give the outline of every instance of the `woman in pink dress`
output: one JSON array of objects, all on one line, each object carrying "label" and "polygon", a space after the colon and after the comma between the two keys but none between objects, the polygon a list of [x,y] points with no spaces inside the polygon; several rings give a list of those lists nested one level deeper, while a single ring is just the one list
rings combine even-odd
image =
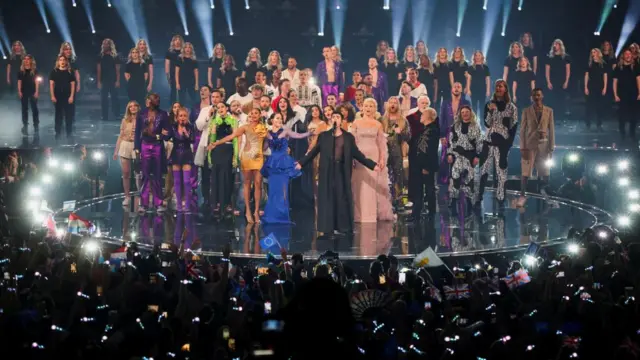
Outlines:
[{"label": "woman in pink dress", "polygon": [[[352,187],[354,203],[354,222],[367,223],[382,221],[394,220],[394,215],[392,210],[388,171],[373,171],[356,162],[352,175]],[[355,137],[357,146],[366,157],[373,159],[379,164],[386,164],[388,156],[387,143],[381,123],[376,120],[377,103],[374,99],[366,98],[363,105],[363,116],[354,121],[350,131]]]}]

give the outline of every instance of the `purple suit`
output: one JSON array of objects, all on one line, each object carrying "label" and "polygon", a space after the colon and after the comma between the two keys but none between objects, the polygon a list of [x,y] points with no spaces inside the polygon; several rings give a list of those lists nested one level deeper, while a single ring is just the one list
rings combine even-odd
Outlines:
[{"label": "purple suit", "polygon": [[144,108],[138,115],[136,119],[135,137],[134,142],[135,149],[140,151],[142,175],[141,202],[143,206],[149,206],[149,196],[150,190],[153,194],[153,201],[156,208],[161,206],[163,202],[161,181],[164,168],[164,162],[165,158],[164,153],[163,140],[167,140],[170,135],[162,135],[163,130],[169,134],[171,131],[168,120],[168,115],[164,110],[157,109],[155,118],[150,122],[148,118],[149,110]]},{"label": "purple suit", "polygon": [[315,73],[318,81],[317,84],[321,89],[322,93],[323,106],[326,106],[326,99],[329,94],[333,94],[337,97],[339,97],[339,94],[344,92],[345,86],[344,75],[344,71],[342,62],[334,61],[334,76],[335,82],[329,82],[328,79],[326,62],[324,60],[317,64]]},{"label": "purple suit", "polygon": [[[417,98],[410,96],[410,109],[416,108],[417,106]],[[404,98],[402,97],[398,97],[398,102],[399,100],[400,105],[402,105]]]},{"label": "purple suit", "polygon": [[378,105],[378,110],[381,114],[384,113],[384,103],[388,100],[389,96],[388,85],[387,77],[385,73],[381,71],[378,71],[378,76],[376,84],[374,84],[372,91],[373,97],[376,101]]},{"label": "purple suit", "polygon": [[[439,117],[440,131],[440,137],[448,139],[456,114],[454,114],[452,106],[452,99],[444,100],[441,105]],[[448,148],[448,144],[442,146],[440,160],[439,178],[440,184],[449,184],[449,165],[447,159],[447,152]],[[470,102],[463,97],[461,97],[458,107],[458,113],[464,105],[470,106]]]}]

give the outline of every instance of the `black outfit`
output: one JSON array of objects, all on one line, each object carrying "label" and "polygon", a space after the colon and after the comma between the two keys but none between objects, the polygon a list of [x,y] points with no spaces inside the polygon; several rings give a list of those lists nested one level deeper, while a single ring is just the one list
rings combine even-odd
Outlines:
[{"label": "black outfit", "polygon": [[[416,173],[414,177],[415,181],[410,183],[414,188],[411,192],[413,197],[411,200],[413,204],[412,217],[419,218],[426,198],[429,214],[435,214],[436,208],[435,175],[438,170],[439,166],[438,152],[440,136],[440,130],[438,120],[429,124],[417,137],[411,136],[414,143],[410,151],[415,152],[411,156],[415,162],[413,166]],[[423,170],[427,170],[428,174],[423,174]]]},{"label": "black outfit", "polygon": [[331,130],[319,134],[317,143],[299,163],[303,166],[311,162],[317,155],[321,155],[319,169],[317,216],[317,230],[328,234],[336,230],[343,232],[352,232],[354,217],[353,199],[351,185],[351,177],[353,166],[353,161],[356,160],[370,169],[374,169],[376,163],[368,158],[357,148],[353,134],[344,131],[336,138]]},{"label": "black outfit", "polygon": [[[298,208],[306,208],[314,205],[314,184],[315,180],[313,171],[303,171],[302,175],[299,177],[291,179],[291,204]],[[289,138],[290,154],[294,160],[298,161],[305,157],[307,151],[309,146],[309,142],[308,138],[298,139]],[[298,133],[304,133],[308,131],[308,124],[302,121],[297,121],[292,125],[290,125],[291,131]]]},{"label": "black outfit", "polygon": [[173,104],[177,101],[178,95],[176,87],[175,76],[175,68],[180,56],[181,50],[171,49],[173,50],[168,50],[165,56],[165,60],[169,60],[169,74],[170,96],[170,103]]},{"label": "black outfit", "polygon": [[222,87],[225,91],[225,98],[229,98],[230,96],[236,92],[236,87],[235,83],[237,78],[241,76],[240,70],[231,69],[233,70],[225,70],[224,73],[219,68],[216,78],[221,80]]},{"label": "black outfit", "polygon": [[180,77],[179,78],[180,87],[179,94],[179,101],[184,105],[182,106],[190,107],[199,102],[198,92],[195,88],[196,84],[195,70],[198,69],[198,65],[197,61],[191,58],[178,58],[176,64],[176,68],[179,68]]},{"label": "black outfit", "polygon": [[451,99],[451,86],[449,77],[450,69],[450,63],[441,63],[437,61],[434,64],[434,74],[438,84],[438,93],[432,100],[433,103],[435,103],[435,108],[439,110],[442,101]]},{"label": "black outfit", "polygon": [[[531,47],[522,45],[524,46],[522,46],[523,55],[528,59],[533,69],[534,59],[538,57],[537,53],[535,49]],[[536,69],[536,73],[540,70],[538,69],[540,68]]]},{"label": "black outfit", "polygon": [[277,67],[271,67],[268,65],[266,65],[262,67],[262,71],[265,73],[267,84],[271,85],[274,71],[277,70]]},{"label": "black outfit", "polygon": [[[408,186],[408,199],[413,199],[417,196],[414,192],[422,182],[422,178],[421,170],[417,156],[418,152],[417,148],[420,137],[426,127],[420,122],[422,114],[419,110],[407,117],[407,121],[410,127],[410,131],[411,137],[408,142],[409,149],[408,152],[409,169]],[[435,122],[439,124],[439,119]]]},{"label": "black outfit", "polygon": [[400,88],[401,80],[398,79],[398,75],[404,74],[404,70],[403,66],[398,63],[390,64],[386,65],[383,63],[381,63],[380,70],[385,73],[387,77],[389,94],[398,95]]},{"label": "black outfit", "polygon": [[54,82],[54,95],[56,99],[55,108],[55,135],[56,139],[59,139],[61,135],[63,118],[65,123],[65,128],[67,137],[73,136],[72,135],[73,113],[72,104],[69,104],[68,100],[71,95],[71,83],[75,81],[75,77],[71,71],[55,69],[49,74],[49,80]]},{"label": "black outfit", "polygon": [[518,67],[518,63],[520,59],[519,57],[517,58],[510,55],[505,59],[504,63],[504,67],[507,67],[509,71],[505,80],[506,81],[508,81],[509,77],[512,76],[517,69]]},{"label": "black outfit", "polygon": [[589,93],[586,97],[587,112],[586,115],[586,126],[591,127],[591,122],[595,119],[598,127],[601,127],[604,114],[604,110],[605,96],[602,95],[602,91],[606,85],[604,82],[604,76],[607,72],[607,68],[605,64],[600,64],[593,62],[586,71],[588,78],[588,84],[587,88]]},{"label": "black outfit", "polygon": [[141,62],[139,63],[128,62],[125,67],[125,73],[130,75],[127,86],[128,97],[129,101],[135,101],[142,107],[145,103],[146,91],[146,87],[147,83],[145,79],[145,74],[148,74],[148,68],[146,64]]},{"label": "black outfit", "polygon": [[[420,68],[419,70],[418,68],[418,81],[423,84],[424,84],[427,90],[427,93],[430,98],[434,96],[435,94],[435,76],[433,72],[429,72],[429,70]],[[389,93],[394,95],[397,93]]]},{"label": "black outfit", "polygon": [[28,123],[28,108],[30,103],[32,112],[34,129],[37,131],[39,127],[39,111],[36,98],[34,97],[36,90],[37,84],[36,80],[38,75],[37,71],[32,72],[28,70],[24,71],[20,71],[17,80],[22,81],[22,91],[21,106],[22,112],[23,134],[25,134]]},{"label": "black outfit", "polygon": [[465,75],[469,69],[469,65],[466,61],[460,62],[452,61],[449,66],[450,73],[453,73],[454,83],[458,82],[462,84],[463,91],[466,87],[467,79]]},{"label": "black outfit", "polygon": [[481,117],[480,112],[484,107],[486,103],[486,95],[487,91],[486,84],[486,78],[490,76],[490,71],[488,65],[470,65],[467,71],[470,76],[471,86],[470,84],[471,96],[471,104],[472,108],[478,115],[478,117]]},{"label": "black outfit", "polygon": [[208,68],[211,69],[212,77],[211,81],[214,88],[218,87],[217,86],[217,81],[219,73],[219,71],[222,66],[223,62],[223,58],[218,58],[214,57],[209,59]]},{"label": "black outfit", "polygon": [[555,55],[547,58],[547,65],[550,66],[550,80],[552,87],[550,97],[551,106],[560,119],[564,119],[566,115],[566,101],[567,91],[563,87],[566,77],[566,65],[571,63],[571,57],[566,53],[565,56]]},{"label": "black outfit", "polygon": [[[153,66],[153,62],[154,60],[152,56],[150,55],[145,56],[143,59],[145,63],[147,72],[150,73],[149,68],[151,66]],[[149,79],[144,83],[147,85],[148,85],[151,73],[150,75],[149,73]],[[146,92],[146,87],[145,90]]]},{"label": "black outfit", "polygon": [[[9,59],[7,65],[11,65],[10,74],[10,84],[8,90],[13,94],[15,94],[17,87],[17,82],[20,70],[22,64],[23,56],[16,56]],[[6,71],[3,74],[4,77],[6,75]]]},{"label": "black outfit", "polygon": [[248,86],[255,84],[255,76],[258,69],[259,68],[257,62],[252,62],[248,65],[246,65],[244,69],[245,75],[246,81],[247,79]]},{"label": "black outfit", "polygon": [[[99,57],[97,61],[101,69],[100,79],[101,87],[101,98],[102,120],[107,122],[109,119],[109,113],[108,109],[109,101],[109,96],[111,99],[111,106],[113,114],[116,120],[119,119],[120,107],[118,97],[118,89],[116,88],[117,70],[116,66],[120,64],[120,62],[117,56],[113,56],[109,54],[104,55]],[[140,105],[144,107],[144,102]]]},{"label": "black outfit", "polygon": [[635,139],[635,128],[636,128],[638,104],[637,98],[638,94],[637,83],[637,77],[640,76],[640,66],[636,65],[618,65],[614,72],[614,78],[617,79],[617,94],[620,99],[618,112],[619,129],[621,136],[624,138],[626,134],[625,125],[627,122],[629,125],[629,132],[631,137]]},{"label": "black outfit", "polygon": [[[231,197],[234,192],[234,183],[233,160],[234,150],[233,141],[220,145],[213,149],[211,155],[212,161],[210,174],[210,183],[213,187],[210,193],[210,204],[215,208],[219,205],[220,210],[224,211],[226,207],[231,205]],[[216,127],[216,138],[221,139],[233,133],[233,128],[224,122]]]},{"label": "black outfit", "polygon": [[517,88],[515,92],[516,100],[516,105],[518,108],[523,110],[531,104],[531,82],[535,80],[535,74],[530,69],[525,71],[515,71],[510,73],[510,79],[513,88],[513,83],[517,84]]}]

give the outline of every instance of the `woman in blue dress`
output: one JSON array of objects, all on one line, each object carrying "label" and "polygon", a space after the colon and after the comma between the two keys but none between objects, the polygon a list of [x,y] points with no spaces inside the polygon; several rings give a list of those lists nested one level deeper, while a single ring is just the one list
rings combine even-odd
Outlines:
[{"label": "woman in blue dress", "polygon": [[[194,141],[195,132],[192,125],[189,121],[189,113],[187,109],[183,107],[177,111],[177,121],[172,127],[171,140],[173,143],[170,159],[172,166],[174,181],[174,189],[176,196],[176,210],[179,212],[188,211],[188,207],[191,191],[191,169],[193,165],[194,158],[194,154],[191,146]],[[184,205],[185,198],[187,206]]]},{"label": "woman in blue dress", "polygon": [[289,210],[289,183],[290,179],[301,176],[301,171],[295,169],[295,164],[294,160],[288,153],[288,138],[299,139],[308,137],[311,133],[297,133],[289,129],[283,128],[283,119],[281,113],[275,113],[269,118],[273,128],[268,132],[267,136],[269,147],[272,155],[268,157],[261,170],[262,176],[269,179],[268,193],[268,197],[262,221],[263,223],[284,224],[290,223]]}]

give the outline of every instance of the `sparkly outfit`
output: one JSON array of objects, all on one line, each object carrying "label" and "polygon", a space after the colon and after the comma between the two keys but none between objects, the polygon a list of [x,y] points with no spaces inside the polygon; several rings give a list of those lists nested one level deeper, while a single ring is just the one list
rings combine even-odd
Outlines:
[{"label": "sparkly outfit", "polygon": [[[190,204],[190,197],[186,194],[193,191],[191,178],[192,176],[192,169],[183,169],[183,166],[188,165],[193,166],[194,154],[192,148],[195,138],[195,129],[190,123],[186,127],[186,134],[181,134],[178,129],[178,124],[172,126],[171,139],[173,143],[173,147],[170,158],[171,162],[174,167],[173,171],[174,185],[174,191],[176,195],[177,207],[177,211],[184,211],[183,202],[186,198],[186,205]],[[178,169],[174,168],[178,165]]]},{"label": "sparkly outfit", "polygon": [[480,157],[480,153],[482,148],[481,130],[478,124],[474,124],[462,122],[459,122],[454,124],[449,134],[448,141],[449,145],[447,155],[453,156],[453,160],[451,172],[451,176],[449,180],[449,191],[451,199],[458,199],[460,190],[462,190],[466,196],[474,196],[474,184],[475,170],[473,164],[473,160]]},{"label": "sparkly outfit", "polygon": [[149,120],[149,109],[145,109],[140,112],[136,119],[134,144],[136,150],[140,151],[142,174],[142,181],[141,198],[142,206],[148,206],[149,202],[149,195],[152,191],[154,206],[157,208],[162,205],[162,187],[161,183],[164,166],[163,163],[165,161],[163,145],[163,140],[168,137],[162,134],[163,130],[169,132],[168,118],[168,114],[164,111],[160,109],[155,109],[155,117]]}]

